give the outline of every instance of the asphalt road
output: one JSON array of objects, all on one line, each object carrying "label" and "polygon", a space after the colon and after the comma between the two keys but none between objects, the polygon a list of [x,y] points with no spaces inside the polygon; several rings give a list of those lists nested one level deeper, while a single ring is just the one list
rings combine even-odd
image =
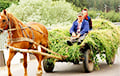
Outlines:
[{"label": "asphalt road", "polygon": [[[55,67],[53,73],[46,73],[44,70],[42,76],[120,76],[120,57],[119,53],[120,55],[120,50],[118,50],[118,54],[116,56],[115,62],[112,66],[108,66],[105,61],[103,62],[102,63],[100,59],[100,65],[99,63],[100,67],[100,70],[94,70],[93,72],[89,73],[85,73],[84,70],[82,62],[80,64],[76,65],[75,65],[71,63],[60,62],[56,62]],[[13,75],[14,76],[24,76],[24,71],[22,63],[21,64],[11,65],[11,71]],[[36,75],[37,69],[37,64],[38,66],[37,60],[33,60],[29,62],[28,63],[28,76],[38,76]],[[0,70],[0,76],[7,76],[7,67],[5,66],[6,67],[1,67]]]},{"label": "asphalt road", "polygon": [[114,22],[112,23],[118,26],[120,26],[120,22]]}]

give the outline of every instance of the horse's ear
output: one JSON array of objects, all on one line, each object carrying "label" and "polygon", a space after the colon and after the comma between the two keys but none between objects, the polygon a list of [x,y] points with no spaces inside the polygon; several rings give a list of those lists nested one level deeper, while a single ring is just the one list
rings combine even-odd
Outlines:
[{"label": "horse's ear", "polygon": [[6,14],[6,10],[4,8],[3,13],[5,16]]}]

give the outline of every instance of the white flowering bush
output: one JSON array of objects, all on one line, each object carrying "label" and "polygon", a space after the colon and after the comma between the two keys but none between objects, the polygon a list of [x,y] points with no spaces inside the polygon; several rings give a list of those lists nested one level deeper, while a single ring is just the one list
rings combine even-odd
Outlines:
[{"label": "white flowering bush", "polygon": [[10,12],[19,19],[26,23],[27,22],[31,21],[38,22],[45,25],[45,26],[54,25],[67,25],[71,23],[75,20],[77,12],[73,10],[73,9],[70,3],[68,3],[63,0],[58,1],[46,0],[19,0],[21,1],[17,4],[19,5],[13,4],[7,9]]},{"label": "white flowering bush", "polygon": [[7,45],[7,41],[6,43],[7,39],[7,35],[8,36],[7,32],[3,32],[5,33],[0,34],[0,49],[2,49],[6,48],[5,45]]}]

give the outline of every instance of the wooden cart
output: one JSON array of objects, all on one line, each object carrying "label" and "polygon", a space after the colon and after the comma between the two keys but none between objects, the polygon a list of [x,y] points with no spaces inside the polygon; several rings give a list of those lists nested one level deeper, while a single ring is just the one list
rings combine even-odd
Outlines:
[{"label": "wooden cart", "polygon": [[[92,49],[91,51],[88,45],[86,44],[82,47],[86,47],[85,48],[81,48],[80,51],[81,52],[84,54],[81,56],[80,57],[80,61],[83,62],[83,66],[86,73],[87,72],[88,73],[93,71],[94,69],[94,58],[92,54],[93,54],[93,53]],[[64,60],[50,61],[50,59],[45,59],[43,62],[43,66],[45,71],[48,72],[52,72],[54,68],[55,64],[55,62],[67,62],[63,59]],[[115,57],[115,53],[114,56],[108,60],[108,59],[106,56],[106,61],[108,65],[112,65],[114,63]],[[79,62],[77,59],[75,63],[74,60],[69,60],[69,62],[72,62],[74,64],[79,64]],[[99,53],[100,52],[96,53],[99,54]],[[104,52],[104,54],[105,54],[105,53]]]}]

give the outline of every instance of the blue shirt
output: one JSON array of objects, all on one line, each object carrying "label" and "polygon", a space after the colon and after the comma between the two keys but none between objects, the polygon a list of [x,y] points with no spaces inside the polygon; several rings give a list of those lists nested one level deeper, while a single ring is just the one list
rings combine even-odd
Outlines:
[{"label": "blue shirt", "polygon": [[[89,24],[87,20],[86,22],[85,18],[82,22],[80,33],[81,35],[85,35],[84,34],[89,32]],[[77,20],[75,21],[74,21],[72,26],[70,30],[70,34],[72,34],[74,31],[76,34],[78,25],[78,20]]]}]

